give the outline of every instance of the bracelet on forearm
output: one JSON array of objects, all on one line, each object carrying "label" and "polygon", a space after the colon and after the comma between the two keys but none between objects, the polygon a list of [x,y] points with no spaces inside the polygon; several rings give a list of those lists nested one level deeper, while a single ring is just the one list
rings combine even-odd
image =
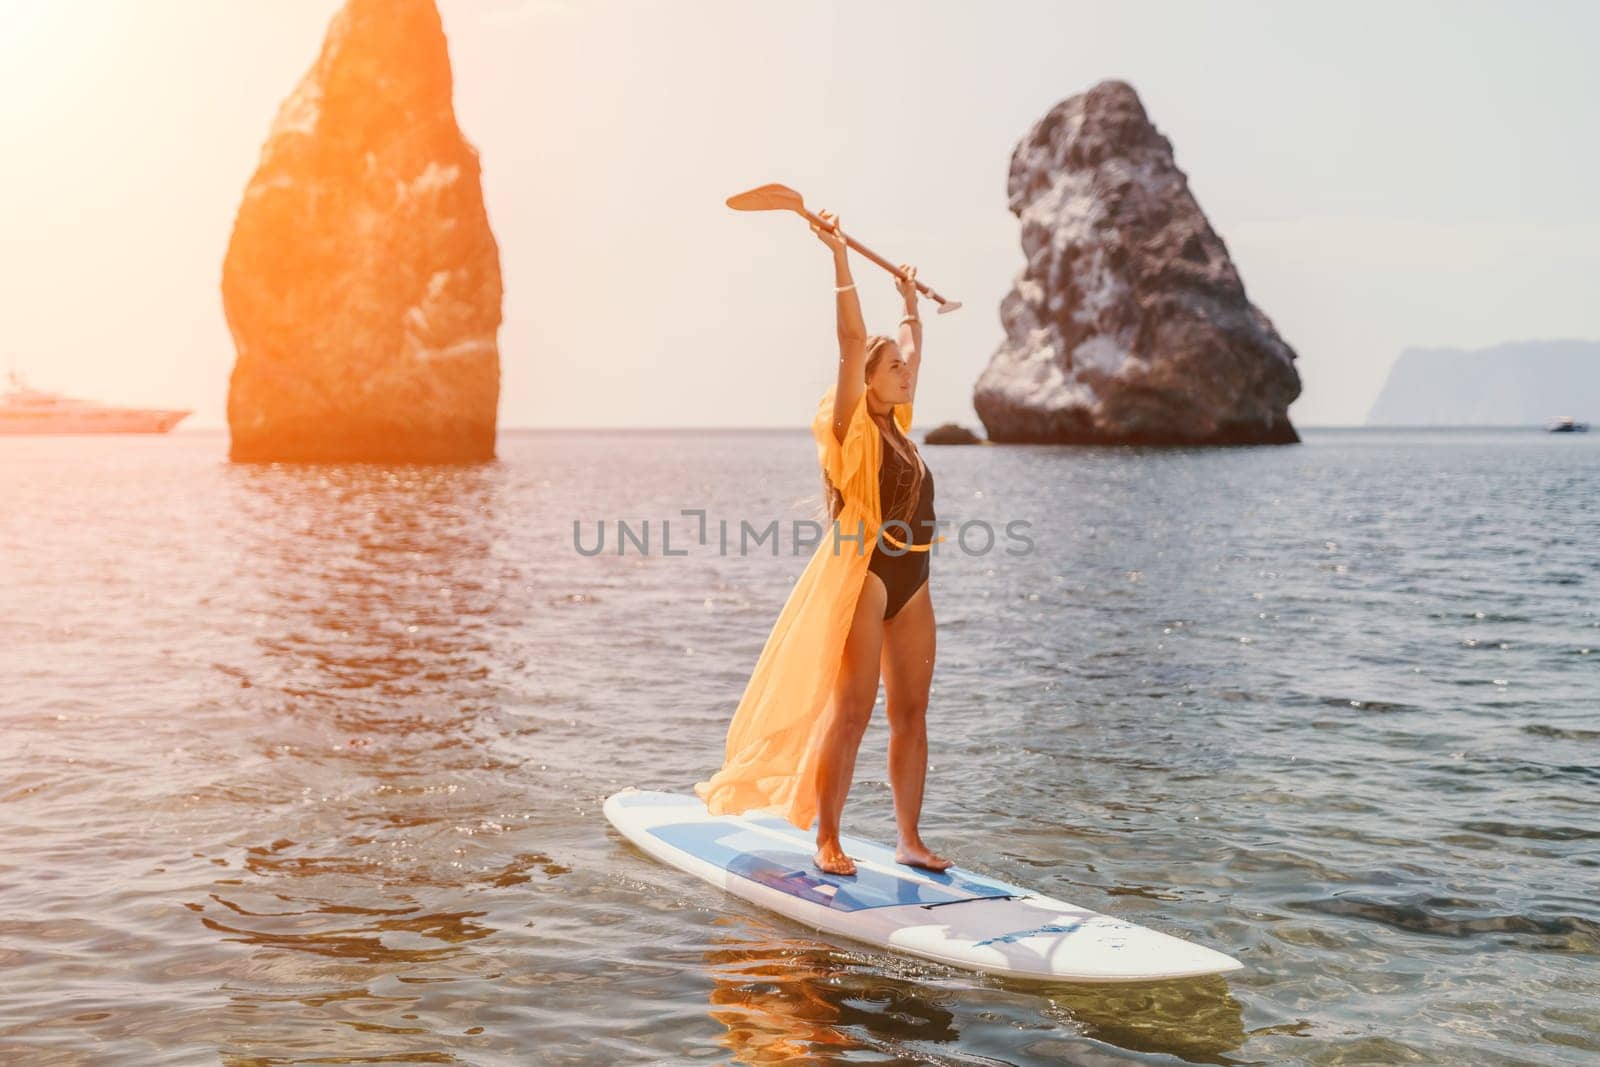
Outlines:
[{"label": "bracelet on forearm", "polygon": [[842,292],[856,288],[853,282],[847,285],[835,287],[835,293]]},{"label": "bracelet on forearm", "polygon": [[908,323],[915,323],[920,322],[920,317],[914,314],[907,314],[899,320],[900,324],[904,325]]}]

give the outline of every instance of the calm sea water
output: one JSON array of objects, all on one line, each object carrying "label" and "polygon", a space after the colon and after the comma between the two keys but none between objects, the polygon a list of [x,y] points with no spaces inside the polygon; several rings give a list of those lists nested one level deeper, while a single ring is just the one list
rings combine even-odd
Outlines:
[{"label": "calm sea water", "polygon": [[[683,790],[718,766],[728,717],[804,556],[720,553],[714,523],[804,518],[818,502],[814,446],[803,432],[552,432],[503,435],[498,463],[480,468],[229,466],[221,433],[148,438],[0,438],[0,1058],[9,1063],[579,1063],[824,1061],[890,1063],[1595,1063],[1600,1052],[1600,437],[1505,431],[1310,431],[1302,447],[1205,450],[926,447],[942,519],[1031,523],[1032,554],[945,552],[932,563],[938,635],[924,837],[964,865],[1221,949],[1248,965],[1226,979],[1105,987],[1012,983],[832,941],[653,861],[609,829],[600,802],[624,785]],[[848,832],[893,840],[881,707],[865,739],[845,817]],[[652,523],[650,553],[580,555],[572,526]],[[693,543],[695,507],[714,525],[708,546]],[[660,520],[673,519],[673,552],[661,554]]]}]

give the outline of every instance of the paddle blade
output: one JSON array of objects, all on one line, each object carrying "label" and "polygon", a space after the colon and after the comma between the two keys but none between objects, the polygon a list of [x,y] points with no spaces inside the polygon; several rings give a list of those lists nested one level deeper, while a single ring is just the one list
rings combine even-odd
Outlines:
[{"label": "paddle blade", "polygon": [[726,202],[729,207],[738,210],[754,211],[769,210],[787,210],[804,211],[803,199],[797,191],[783,185],[774,183],[765,185],[727,198]]},{"label": "paddle blade", "polygon": [[958,301],[949,301],[940,305],[937,310],[937,314],[943,314],[955,311],[963,305]]}]

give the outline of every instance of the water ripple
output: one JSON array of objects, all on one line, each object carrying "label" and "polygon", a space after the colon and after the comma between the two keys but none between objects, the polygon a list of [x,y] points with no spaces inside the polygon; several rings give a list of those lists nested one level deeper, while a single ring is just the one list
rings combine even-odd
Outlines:
[{"label": "water ripple", "polygon": [[[625,784],[684,790],[718,764],[727,720],[804,557],[724,554],[684,536],[688,556],[578,554],[572,522],[664,520],[692,507],[731,521],[803,518],[816,505],[815,450],[807,434],[735,432],[506,434],[499,463],[477,468],[225,464],[225,438],[0,440],[0,669],[8,683],[0,766],[0,965],[7,973],[0,1036],[10,1062],[455,1063],[860,1060],[888,1063],[1577,1063],[1600,1058],[1600,904],[1596,903],[1600,646],[1594,441],[1524,432],[1311,432],[1297,449],[928,448],[944,519],[1033,522],[1031,556],[940,554],[931,587],[940,624],[923,833],[964,865],[1229,951],[1248,966],[1227,979],[1115,987],[1013,983],[831,941],[653,861],[609,830],[599,804]],[[881,840],[895,834],[882,715],[863,741],[846,828]]]}]

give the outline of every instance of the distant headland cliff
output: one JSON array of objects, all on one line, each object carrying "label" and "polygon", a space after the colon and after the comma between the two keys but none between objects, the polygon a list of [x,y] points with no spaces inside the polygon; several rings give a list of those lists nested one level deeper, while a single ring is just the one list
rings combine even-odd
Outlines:
[{"label": "distant headland cliff", "polygon": [[1025,264],[1000,308],[1006,337],[977,382],[973,404],[991,440],[998,442],[1201,444],[1293,443],[1299,440],[1286,412],[1301,391],[1292,349],[1279,337],[1268,317],[1248,301],[1239,275],[1175,163],[1171,144],[1150,122],[1132,86],[1109,79],[1056,105],[1032,128],[1013,152],[1008,183],[1009,208],[1019,219]]},{"label": "distant headland cliff", "polygon": [[502,296],[499,251],[485,213],[477,154],[458,129],[452,105],[452,76],[442,24],[433,0],[350,0],[335,14],[316,62],[281,106],[239,209],[221,273],[224,309],[237,352],[227,398],[232,460],[461,462],[493,459],[500,378],[497,342]]},{"label": "distant headland cliff", "polygon": [[1409,347],[1400,353],[1366,419],[1367,425],[1543,425],[1555,416],[1570,415],[1581,421],[1600,419],[1600,342],[1570,339],[1509,342],[1475,350]]}]

